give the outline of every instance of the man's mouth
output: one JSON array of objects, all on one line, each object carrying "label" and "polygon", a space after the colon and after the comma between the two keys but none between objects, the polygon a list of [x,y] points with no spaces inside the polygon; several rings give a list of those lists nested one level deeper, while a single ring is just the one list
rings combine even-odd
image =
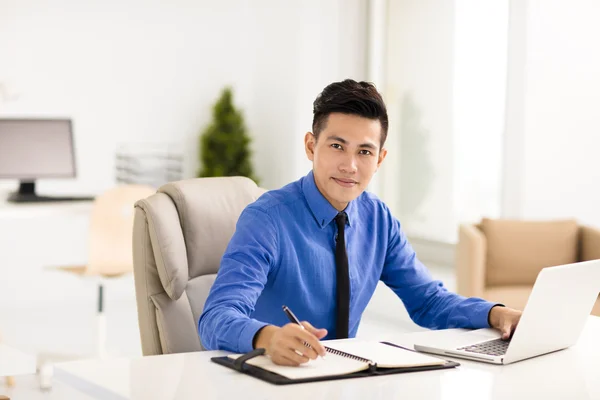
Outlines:
[{"label": "man's mouth", "polygon": [[359,183],[352,179],[340,178],[334,178],[336,177],[332,178],[335,182],[344,187],[352,187]]}]

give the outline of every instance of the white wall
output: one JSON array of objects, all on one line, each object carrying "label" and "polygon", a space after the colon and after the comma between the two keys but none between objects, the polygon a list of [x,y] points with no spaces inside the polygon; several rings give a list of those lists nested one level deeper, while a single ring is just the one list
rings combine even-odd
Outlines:
[{"label": "white wall", "polygon": [[131,0],[117,2],[62,0],[0,0],[0,82],[10,95],[0,99],[0,115],[57,115],[73,117],[79,172],[77,181],[40,181],[40,189],[49,192],[99,192],[114,184],[114,155],[118,143],[174,141],[185,146],[185,176],[193,176],[197,166],[197,136],[210,119],[210,108],[224,85],[233,85],[237,103],[243,110],[253,140],[255,171],[266,188],[280,187],[306,173],[309,167],[302,152],[302,140],[312,121],[312,101],[327,83],[347,77],[362,79],[366,73],[366,0],[282,2],[277,0],[240,1],[236,0],[154,2]]},{"label": "white wall", "polygon": [[[74,119],[79,175],[77,180],[41,180],[38,186],[42,193],[98,193],[114,184],[114,156],[118,143],[174,141],[184,145],[187,177],[196,171],[198,133],[209,123],[211,107],[223,86],[231,83],[235,90],[236,102],[243,110],[253,142],[255,171],[264,187],[277,188],[307,173],[310,167],[303,152],[303,134],[312,128],[312,101],[327,83],[349,77],[363,80],[366,76],[366,0],[344,0],[288,2],[277,0],[176,0],[172,2],[77,0],[0,0],[0,116],[68,116]],[[87,261],[87,213],[72,215],[50,212],[43,217],[23,209],[15,214],[5,210],[0,219],[0,318],[13,328],[2,339],[28,350],[86,352],[93,348],[95,295],[94,282],[82,281],[67,274],[43,270],[47,266],[83,264]],[[109,323],[109,341],[125,349],[137,340],[133,283],[130,277],[106,285],[107,309],[127,311]],[[0,190],[16,187],[16,181],[0,181]],[[20,335],[23,330],[37,335]]]},{"label": "white wall", "polygon": [[600,28],[596,22],[600,16],[600,3],[592,0],[580,0],[573,2],[534,0],[524,1],[482,2],[467,0],[440,3],[428,1],[403,0],[390,2],[387,47],[386,94],[391,117],[389,146],[390,153],[383,171],[382,197],[388,202],[410,236],[443,242],[455,242],[457,223],[476,221],[482,216],[539,219],[574,217],[583,223],[600,226],[600,187],[600,163],[596,154],[600,145],[600,120],[597,116],[600,105],[600,52],[596,51]]},{"label": "white wall", "polygon": [[[565,2],[558,0],[531,0],[526,2],[514,1],[511,30],[525,33],[519,39],[524,45],[511,47],[511,61],[514,72],[508,106],[513,130],[507,130],[507,151],[517,162],[505,166],[514,179],[505,182],[505,216],[537,219],[573,217],[584,223],[600,226],[600,160],[597,155],[600,144],[600,74],[600,54],[598,50],[600,3],[594,0],[580,0]],[[521,141],[514,136],[522,133]]]},{"label": "white wall", "polygon": [[505,129],[505,116],[509,4],[507,0],[502,1],[484,2],[477,0],[455,0],[454,72],[453,127],[455,133],[454,148],[454,229],[452,239],[455,239],[456,227],[459,223],[478,222],[482,216],[495,218],[501,215],[503,138]]},{"label": "white wall", "polygon": [[409,235],[436,238],[445,238],[449,236],[453,219],[452,189],[453,165],[452,145],[453,139],[452,123],[453,73],[454,2],[404,0],[389,2],[387,51],[386,96],[390,121],[388,141],[388,156],[382,171],[383,179],[382,195]]},{"label": "white wall", "polygon": [[481,3],[475,0],[433,1],[401,0],[390,3],[388,20],[386,94],[390,115],[389,154],[384,171],[382,195],[402,222],[409,236],[448,243],[455,242],[458,222],[478,220],[483,215],[495,217],[500,214],[501,194],[502,137],[504,129],[504,108],[506,77],[506,53],[508,22],[508,1]]}]

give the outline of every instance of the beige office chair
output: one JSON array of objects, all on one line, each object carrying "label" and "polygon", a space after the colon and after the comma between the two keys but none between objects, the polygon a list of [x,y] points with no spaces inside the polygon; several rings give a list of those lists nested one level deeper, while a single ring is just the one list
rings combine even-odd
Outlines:
[{"label": "beige office chair", "polygon": [[[522,310],[525,306],[539,271],[545,267],[590,260],[600,259],[600,230],[593,228],[579,225],[573,220],[536,221],[497,220],[484,218],[479,225],[464,224],[460,226],[456,256],[457,278],[457,292],[462,295],[480,297]],[[600,296],[591,313],[600,316]]]},{"label": "beige office chair", "polygon": [[133,239],[134,276],[140,333],[143,355],[151,355],[197,351],[202,350],[197,327],[208,293],[214,281],[224,251],[235,230],[235,226],[240,214],[247,205],[255,201],[265,190],[258,187],[251,179],[241,177],[191,179],[167,184],[158,189],[158,193],[136,203]]},{"label": "beige office chair", "polygon": [[97,277],[101,280],[98,286],[97,319],[98,327],[97,336],[97,355],[102,358],[105,354],[106,330],[104,312],[104,300],[102,280],[106,278],[117,278],[133,271],[131,237],[133,229],[133,207],[136,201],[147,197],[156,192],[153,187],[142,185],[121,185],[107,191],[96,198],[91,211],[88,242],[89,246],[88,261],[86,265],[62,266],[50,268],[81,276]]}]

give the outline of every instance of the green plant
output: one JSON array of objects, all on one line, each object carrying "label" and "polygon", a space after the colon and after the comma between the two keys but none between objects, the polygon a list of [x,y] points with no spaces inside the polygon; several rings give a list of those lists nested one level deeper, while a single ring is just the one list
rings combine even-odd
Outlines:
[{"label": "green plant", "polygon": [[247,134],[246,129],[241,111],[237,110],[233,103],[233,93],[231,88],[226,87],[222,92],[220,97],[213,107],[213,120],[201,135],[199,142],[199,151],[201,167],[198,171],[197,177],[238,176],[246,176],[258,183],[258,179],[254,176],[251,161],[250,138]]}]

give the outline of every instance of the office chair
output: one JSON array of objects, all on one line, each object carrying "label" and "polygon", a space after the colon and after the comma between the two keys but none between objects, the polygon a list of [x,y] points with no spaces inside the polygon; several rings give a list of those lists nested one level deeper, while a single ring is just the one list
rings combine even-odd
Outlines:
[{"label": "office chair", "polygon": [[[522,310],[525,306],[534,283],[540,270],[545,267],[591,260],[600,259],[600,230],[591,227],[579,225],[573,220],[537,221],[497,220],[484,218],[479,224],[462,224],[459,229],[459,238],[456,254],[457,292],[462,295],[480,297],[493,302],[502,303],[509,307]],[[600,316],[600,296],[593,307],[592,314]]]},{"label": "office chair", "polygon": [[266,191],[260,188],[250,179],[243,177],[223,177],[219,178],[197,178],[167,184],[158,189],[157,193],[136,203],[133,237],[134,276],[140,333],[143,355],[151,355],[197,351],[203,350],[198,333],[198,321],[219,267],[222,256],[233,233],[239,216],[245,207]]}]

